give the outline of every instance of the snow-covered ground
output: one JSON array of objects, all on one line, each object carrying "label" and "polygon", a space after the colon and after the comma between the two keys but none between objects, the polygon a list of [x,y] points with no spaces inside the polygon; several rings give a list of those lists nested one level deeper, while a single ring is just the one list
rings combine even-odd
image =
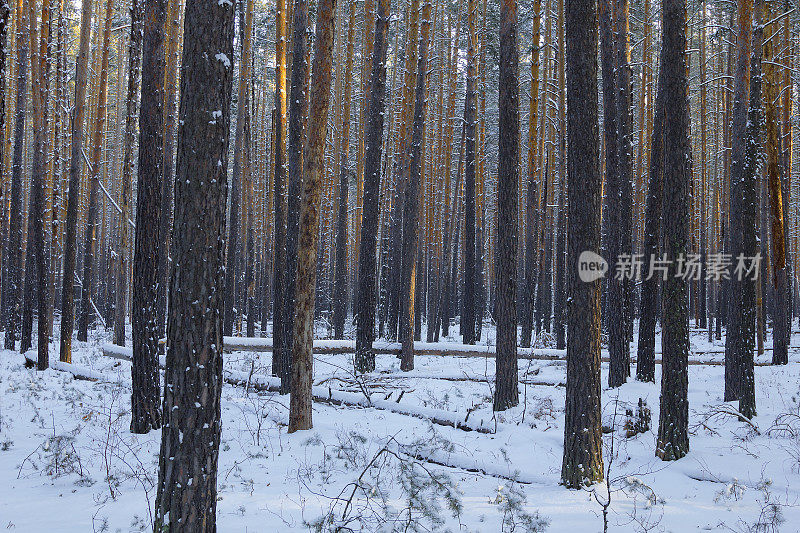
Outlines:
[{"label": "snow-covered ground", "polygon": [[[354,378],[350,354],[316,356],[315,382],[321,395],[352,400],[361,407],[314,403],[314,430],[287,435],[288,396],[225,384],[222,405],[223,429],[219,466],[218,530],[222,532],[304,531],[315,522],[325,530],[341,524],[353,530],[407,530],[500,532],[547,526],[546,531],[591,532],[603,530],[603,504],[612,492],[608,513],[609,531],[800,531],[800,350],[792,349],[788,367],[756,367],[758,414],[751,425],[739,421],[733,411],[736,405],[722,402],[723,366],[691,365],[689,371],[691,453],[679,461],[665,464],[654,456],[658,414],[659,386],[631,381],[619,389],[603,391],[605,461],[611,484],[573,492],[558,485],[562,458],[565,366],[563,361],[520,360],[520,406],[495,416],[491,409],[494,363],[491,358],[417,356],[415,371],[403,374],[394,355],[378,355],[376,372],[362,379]],[[24,532],[149,531],[158,468],[159,430],[144,436],[129,433],[130,364],[102,355],[101,347],[110,336],[99,332],[87,343],[75,342],[74,364],[91,370],[100,381],[75,380],[68,372],[28,370],[18,352],[0,351],[0,529]],[[235,352],[224,356],[227,377],[242,376],[253,385],[270,383],[270,353]],[[640,397],[653,414],[649,431],[626,437],[626,410],[636,411]],[[704,333],[693,332],[694,359],[722,361],[721,341],[710,345]],[[459,422],[459,428],[428,421]],[[800,347],[800,335],[794,334],[791,345]],[[757,360],[769,361],[769,352]]]}]

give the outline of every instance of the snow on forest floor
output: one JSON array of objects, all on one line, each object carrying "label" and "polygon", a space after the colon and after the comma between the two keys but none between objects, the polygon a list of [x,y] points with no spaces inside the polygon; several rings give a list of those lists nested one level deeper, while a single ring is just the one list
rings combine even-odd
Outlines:
[{"label": "snow on forest floor", "polygon": [[[592,532],[603,530],[602,506],[610,488],[609,531],[800,531],[800,349],[793,348],[788,367],[756,367],[758,414],[751,425],[738,421],[732,404],[722,402],[723,366],[695,365],[689,367],[691,453],[679,461],[664,464],[653,455],[658,421],[659,386],[631,381],[617,390],[607,390],[607,364],[603,365],[603,412],[605,460],[611,482],[580,491],[568,491],[559,484],[563,439],[565,362],[520,360],[520,406],[495,416],[491,410],[494,368],[491,358],[417,356],[415,371],[401,374],[396,356],[379,355],[376,372],[360,380],[353,377],[351,355],[315,356],[315,385],[404,407],[405,412],[314,403],[314,430],[287,435],[288,397],[225,384],[222,405],[223,429],[219,466],[218,530],[222,532],[304,531],[316,522],[324,531],[342,524],[356,531],[416,530],[427,531],[546,531]],[[96,333],[88,343],[76,342],[73,362],[105,377],[99,382],[76,380],[68,372],[26,370],[20,354],[0,350],[0,529],[25,532],[150,531],[161,431],[142,436],[129,433],[130,363],[102,356],[101,347],[111,335]],[[234,352],[225,356],[225,371],[246,374],[253,384],[270,375],[271,353]],[[653,412],[649,430],[631,437],[626,437],[626,410],[636,411],[640,397]],[[491,432],[467,431],[433,423],[407,413],[462,420]],[[704,333],[694,332],[693,349],[701,351],[711,347]],[[800,346],[800,334],[793,335],[792,346]]]}]

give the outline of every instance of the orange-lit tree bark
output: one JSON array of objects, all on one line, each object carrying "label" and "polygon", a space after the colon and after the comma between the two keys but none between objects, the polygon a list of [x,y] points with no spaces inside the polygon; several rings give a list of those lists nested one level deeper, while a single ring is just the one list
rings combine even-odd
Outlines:
[{"label": "orange-lit tree bark", "polygon": [[286,292],[286,137],[287,97],[286,93],[287,69],[287,0],[277,0],[276,17],[276,72],[274,158],[274,185],[273,192],[275,237],[274,235],[273,284],[274,288],[273,305],[273,343],[272,370],[275,375],[281,377],[282,393],[288,393],[289,383],[285,377],[288,373],[288,361],[285,356],[288,340],[285,335],[284,312]]},{"label": "orange-lit tree bark", "polygon": [[476,122],[477,48],[477,0],[468,0],[467,9],[468,26],[467,33],[468,42],[467,53],[466,92],[464,108],[465,140],[465,187],[464,191],[465,212],[463,295],[462,315],[460,322],[464,344],[475,344],[475,273],[476,269],[475,252],[476,225],[475,198],[476,163]]},{"label": "orange-lit tree bark", "polygon": [[401,263],[400,324],[401,358],[401,370],[409,371],[414,369],[414,339],[415,285],[417,281],[417,259],[419,244],[419,211],[422,167],[424,150],[423,142],[427,108],[426,89],[428,74],[428,46],[431,24],[431,0],[424,0],[421,12],[421,29],[419,38],[417,72],[415,91],[413,126],[409,167],[403,205],[403,218]]},{"label": "orange-lit tree bark", "polygon": [[317,17],[314,41],[313,83],[310,87],[308,129],[304,150],[303,171],[304,176],[300,212],[297,266],[296,311],[293,333],[292,366],[292,381],[288,432],[312,429],[312,396],[314,313],[317,264],[316,258],[319,234],[319,213],[321,202],[322,182],[321,178],[324,171],[324,156],[332,71],[332,60],[335,29],[336,0],[320,0],[317,9]]}]

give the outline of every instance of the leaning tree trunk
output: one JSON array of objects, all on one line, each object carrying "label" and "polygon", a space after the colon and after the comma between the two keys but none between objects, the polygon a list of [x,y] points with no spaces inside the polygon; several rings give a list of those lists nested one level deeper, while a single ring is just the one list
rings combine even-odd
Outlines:
[{"label": "leaning tree trunk", "polygon": [[173,235],[175,264],[170,280],[167,355],[164,406],[165,420],[160,451],[158,487],[155,505],[154,531],[191,531],[197,533],[216,533],[217,469],[221,430],[222,350],[222,323],[225,249],[224,245],[227,186],[227,161],[232,73],[234,11],[231,2],[204,2],[189,0],[186,5],[177,156],[176,202]]},{"label": "leaning tree trunk", "polygon": [[[662,50],[663,58],[665,107],[669,110],[664,121],[664,164],[663,203],[664,213],[668,213],[663,222],[664,252],[670,258],[688,257],[689,249],[691,157],[687,56],[686,52],[686,0],[662,0],[663,38]],[[689,281],[679,275],[678,262],[671,262],[662,287],[662,372],[660,412],[656,455],[665,461],[680,459],[689,452],[688,418]]]},{"label": "leaning tree trunk", "polygon": [[578,278],[579,255],[585,251],[600,252],[600,220],[602,177],[600,166],[597,85],[597,46],[598,40],[597,5],[595,0],[566,0],[565,12],[566,18],[567,156],[567,182],[571,185],[568,197],[569,207],[567,282],[568,293],[567,320],[567,367],[564,446],[561,481],[568,488],[578,488],[603,480],[601,416],[600,339],[600,280],[585,282]]},{"label": "leaning tree trunk", "polygon": [[316,279],[316,260],[319,232],[319,211],[321,203],[322,183],[321,178],[324,171],[324,158],[332,69],[332,53],[335,31],[336,0],[320,0],[317,9],[317,18],[314,42],[313,84],[310,89],[309,102],[308,133],[304,151],[303,188],[300,209],[300,222],[301,234],[298,243],[296,301],[292,356],[292,381],[288,432],[312,429],[312,398],[314,314]]},{"label": "leaning tree trunk", "polygon": [[517,0],[503,0],[500,9],[499,143],[497,226],[496,267],[495,274],[497,330],[496,377],[493,407],[494,411],[501,411],[518,404],[517,331],[516,286],[517,280],[518,216],[519,128],[518,76],[519,72],[517,42]]},{"label": "leaning tree trunk", "polygon": [[60,361],[71,362],[73,328],[75,311],[74,284],[76,275],[77,229],[78,211],[80,199],[79,191],[83,152],[83,133],[86,109],[87,71],[89,55],[92,9],[92,0],[83,0],[81,19],[81,28],[76,68],[75,87],[76,94],[71,119],[71,160],[70,164],[64,252],[64,273],[62,279],[62,305],[60,343]]},{"label": "leaning tree trunk", "polygon": [[131,29],[129,49],[125,128],[121,182],[122,181],[120,236],[118,251],[118,266],[115,308],[114,333],[114,344],[125,346],[125,321],[128,298],[128,288],[130,272],[129,259],[130,238],[129,233],[129,225],[132,177],[134,167],[133,150],[135,140],[139,85],[141,69],[142,41],[142,15],[144,0],[132,0],[130,9],[131,17]]},{"label": "leaning tree trunk", "polygon": [[[133,271],[132,326],[133,341],[132,378],[132,405],[131,432],[144,433],[160,427],[162,418],[159,408],[160,389],[158,365],[159,328],[157,323],[158,271],[159,249],[162,243],[160,217],[162,209],[164,92],[165,55],[164,50],[164,24],[167,0],[147,0],[144,13],[141,111],[139,119],[139,152],[136,229]],[[211,122],[218,117],[210,117]]]},{"label": "leaning tree trunk", "polygon": [[376,301],[377,297],[376,276],[377,231],[379,219],[380,168],[383,139],[384,105],[386,81],[386,60],[388,45],[388,31],[391,0],[380,0],[375,27],[375,41],[367,93],[367,123],[365,129],[366,140],[363,183],[364,187],[363,210],[360,238],[357,303],[356,309],[357,319],[357,330],[355,360],[355,369],[359,372],[369,372],[375,369],[375,358],[372,346],[374,338]]}]

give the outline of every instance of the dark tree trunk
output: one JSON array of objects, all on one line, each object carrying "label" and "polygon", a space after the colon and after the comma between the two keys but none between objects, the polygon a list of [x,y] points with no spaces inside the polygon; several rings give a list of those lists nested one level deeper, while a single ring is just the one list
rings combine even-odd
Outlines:
[{"label": "dark tree trunk", "polygon": [[18,34],[17,39],[17,68],[15,117],[13,134],[14,142],[12,165],[11,205],[8,246],[6,255],[8,262],[8,275],[9,279],[6,299],[7,317],[4,344],[6,349],[14,350],[19,328],[22,275],[22,225],[23,219],[22,176],[24,135],[26,116],[26,91],[28,71],[29,26],[30,22],[27,15],[27,6],[23,6],[23,2],[19,1],[17,5]]},{"label": "dark tree trunk", "polygon": [[605,310],[607,314],[605,321],[608,331],[610,364],[609,365],[609,386],[618,387],[627,380],[626,363],[628,356],[625,323],[625,304],[623,280],[616,275],[617,259],[623,252],[623,188],[619,147],[620,147],[619,112],[622,106],[618,105],[617,62],[614,54],[616,37],[613,26],[613,0],[599,0],[599,5],[603,86],[606,183],[606,209],[603,216],[606,233],[606,251],[609,268],[606,283],[607,296]]},{"label": "dark tree trunk", "polygon": [[92,0],[83,0],[81,19],[81,27],[75,84],[76,96],[71,118],[71,155],[64,250],[64,274],[62,278],[62,306],[60,348],[60,361],[71,362],[72,339],[75,311],[74,292],[77,252],[77,218],[80,199],[79,193],[83,151],[83,127],[86,111],[87,68],[89,56],[90,36],[92,9]]},{"label": "dark tree trunk", "polygon": [[241,51],[237,106],[236,129],[234,144],[234,156],[230,205],[230,219],[228,235],[228,249],[226,259],[225,309],[223,321],[223,333],[228,336],[233,335],[233,325],[240,310],[236,309],[236,293],[238,289],[238,273],[240,250],[240,213],[242,209],[242,196],[241,192],[244,170],[247,165],[244,161],[245,155],[245,132],[249,111],[249,97],[248,82],[250,74],[250,48],[248,42],[252,24],[252,9],[250,5],[251,0],[240,0],[239,5],[239,43]]},{"label": "dark tree trunk", "polygon": [[308,18],[308,0],[294,0],[292,27],[292,46],[291,85],[289,103],[288,146],[288,165],[287,170],[288,192],[287,202],[286,273],[286,290],[283,314],[284,339],[282,368],[286,374],[281,374],[282,390],[287,392],[291,388],[292,376],[293,327],[295,314],[295,294],[297,267],[297,253],[299,230],[300,198],[303,188],[303,166],[304,124],[308,106],[308,75],[310,66],[307,60],[308,42],[307,28]]},{"label": "dark tree trunk", "polygon": [[[750,98],[750,77],[752,34],[752,4],[746,0],[737,0],[737,19],[736,68],[734,78],[731,136],[731,163],[729,221],[729,249],[733,258],[744,251],[742,227],[746,224],[754,229],[757,222],[757,196],[752,199],[753,205],[744,205],[744,189],[750,187],[750,182],[755,176],[754,162],[748,159],[748,102]],[[739,399],[741,388],[741,374],[742,362],[748,357],[752,357],[755,320],[755,284],[737,280],[734,275],[728,282],[725,363],[725,379],[724,402]],[[741,218],[745,216],[749,219],[745,222]]]},{"label": "dark tree trunk", "polygon": [[129,48],[128,85],[126,103],[126,112],[122,170],[122,209],[120,227],[120,242],[118,250],[119,259],[118,266],[115,307],[116,313],[114,324],[114,343],[121,346],[125,346],[125,322],[128,292],[128,285],[130,272],[129,265],[129,227],[131,188],[131,177],[134,169],[133,154],[133,148],[135,140],[139,85],[141,69],[142,41],[142,16],[144,0],[132,0],[130,9],[131,19],[131,31]]},{"label": "dark tree trunk", "polygon": [[[663,203],[664,213],[670,213],[663,221],[664,251],[668,258],[688,257],[689,249],[691,158],[689,103],[686,55],[686,0],[662,0],[663,39],[662,50],[665,107],[669,110],[664,121],[664,164]],[[662,371],[660,413],[656,455],[665,461],[680,459],[689,452],[688,418],[689,281],[679,275],[677,262],[672,261],[669,267],[667,278],[662,285],[663,328],[662,333]]]},{"label": "dark tree trunk", "polygon": [[496,379],[493,407],[494,411],[502,411],[518,404],[516,283],[518,238],[519,111],[518,89],[519,65],[517,43],[517,0],[502,0],[500,17],[499,140],[497,231],[496,269],[495,274],[497,330]]},{"label": "dark tree trunk", "polygon": [[319,212],[321,200],[325,144],[332,72],[332,53],[335,31],[336,0],[319,0],[314,45],[313,83],[309,97],[309,127],[304,150],[303,187],[300,210],[300,233],[298,247],[297,268],[296,313],[294,327],[292,358],[292,381],[288,432],[312,429],[312,397],[314,316],[317,263],[316,259],[319,234]]},{"label": "dark tree trunk", "polygon": [[356,372],[368,372],[375,369],[375,359],[372,345],[374,338],[376,299],[376,263],[379,196],[380,190],[380,170],[384,114],[384,103],[386,80],[386,62],[390,8],[390,0],[379,0],[375,31],[375,39],[370,78],[367,88],[367,123],[365,129],[366,144],[365,148],[363,214],[362,220],[359,253],[358,287],[356,312],[357,318],[357,329],[355,363]]},{"label": "dark tree trunk", "polygon": [[[665,105],[663,56],[662,52],[656,95],[651,143],[651,150],[649,170],[649,184],[646,208],[645,227],[642,252],[644,261],[648,263],[659,256],[660,251],[664,169],[663,148],[663,128],[666,110]],[[659,274],[652,275],[648,272],[643,278],[641,291],[639,332],[637,352],[637,380],[655,382],[655,329],[658,318]]]},{"label": "dark tree trunk", "polygon": [[164,89],[163,84],[165,67],[164,38],[164,23],[167,4],[166,0],[148,0],[144,9],[141,113],[139,119],[139,152],[136,230],[133,272],[132,319],[133,351],[132,371],[132,407],[131,432],[146,433],[161,426],[161,413],[159,409],[160,389],[158,365],[159,329],[157,322],[158,270],[159,249],[162,245],[161,230],[162,188],[163,173]]},{"label": "dark tree trunk", "polygon": [[466,85],[466,94],[464,108],[465,140],[465,188],[464,192],[465,212],[465,228],[463,273],[463,311],[460,323],[464,344],[475,344],[475,285],[476,263],[475,259],[476,245],[476,211],[475,192],[476,170],[476,102],[477,68],[476,64],[477,46],[477,0],[468,0],[468,26],[467,33],[468,39]]},{"label": "dark tree trunk", "polygon": [[343,81],[345,89],[342,104],[342,125],[339,167],[339,178],[335,262],[335,273],[333,303],[333,320],[334,338],[340,339],[344,338],[344,333],[347,310],[347,282],[349,274],[347,270],[348,210],[349,179],[350,175],[349,157],[350,112],[352,89],[351,79],[353,67],[355,21],[356,5],[354,1],[350,7],[350,12],[348,29],[346,66]]},{"label": "dark tree trunk", "polygon": [[217,469],[221,427],[220,399],[222,387],[222,327],[225,243],[225,219],[227,188],[227,154],[229,131],[232,72],[234,9],[230,2],[208,3],[189,0],[186,5],[175,192],[176,204],[173,234],[175,266],[171,273],[164,406],[165,424],[162,434],[157,495],[155,505],[155,531],[210,533],[216,532]]},{"label": "dark tree trunk", "polygon": [[[6,309],[5,304],[7,279],[6,278],[7,271],[5,262],[7,258],[8,250],[6,246],[8,234],[6,211],[5,207],[6,202],[2,195],[3,190],[0,190],[0,216],[2,220],[0,228],[3,233],[3,241],[0,245],[4,246],[0,260],[0,327],[5,327],[5,317]],[[0,6],[0,72],[6,73],[6,56],[7,36],[10,17],[10,8],[8,2],[4,1]],[[0,131],[5,131],[6,121],[6,115],[5,102],[7,89],[5,76],[0,76]],[[5,175],[4,158],[5,150],[0,150],[0,175]]]},{"label": "dark tree trunk", "polygon": [[600,280],[585,282],[578,278],[579,255],[585,251],[599,252],[602,176],[600,168],[597,81],[597,60],[598,26],[595,0],[566,0],[566,77],[567,99],[567,181],[570,185],[569,208],[567,286],[569,296],[567,310],[567,366],[564,451],[561,478],[563,484],[570,488],[579,488],[603,479],[601,418],[600,347]]}]

